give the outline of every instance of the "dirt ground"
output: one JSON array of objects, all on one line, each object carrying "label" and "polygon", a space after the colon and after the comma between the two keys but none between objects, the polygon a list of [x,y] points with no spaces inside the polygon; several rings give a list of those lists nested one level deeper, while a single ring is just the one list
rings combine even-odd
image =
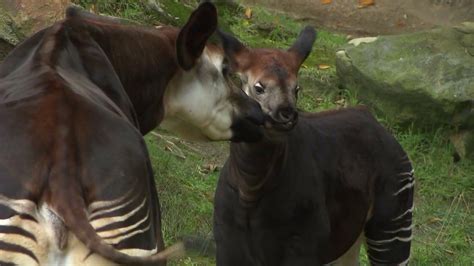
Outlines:
[{"label": "dirt ground", "polygon": [[[406,32],[411,32],[431,28],[442,25],[454,25],[466,21],[474,21],[474,0],[468,0],[357,0],[293,0],[289,1],[273,0],[243,0],[242,3],[253,5],[257,4],[288,13],[303,21],[318,27],[354,35],[361,36],[387,34],[394,34]],[[372,2],[375,4],[365,6],[360,4],[363,2]]]}]

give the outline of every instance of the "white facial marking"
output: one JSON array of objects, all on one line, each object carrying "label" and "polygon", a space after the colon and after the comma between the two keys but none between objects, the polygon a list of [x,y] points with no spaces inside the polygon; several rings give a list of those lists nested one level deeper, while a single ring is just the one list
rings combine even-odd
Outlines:
[{"label": "white facial marking", "polygon": [[231,91],[222,73],[223,54],[212,52],[205,48],[195,67],[189,71],[180,71],[170,82],[166,89],[164,102],[165,106],[165,116],[161,126],[178,134],[189,139],[214,140],[229,140],[232,136],[231,124],[235,109],[229,98]]}]

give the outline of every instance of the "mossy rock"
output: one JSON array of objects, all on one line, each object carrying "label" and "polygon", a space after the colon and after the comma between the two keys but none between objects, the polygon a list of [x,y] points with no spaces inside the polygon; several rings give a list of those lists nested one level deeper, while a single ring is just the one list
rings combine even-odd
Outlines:
[{"label": "mossy rock", "polygon": [[448,127],[452,128],[452,135],[451,140],[458,154],[463,158],[472,158],[474,153],[474,23],[469,22],[456,27],[442,28],[404,35],[354,39],[345,47],[337,53],[336,62],[337,74],[340,80],[341,86],[354,92],[365,103],[371,106],[380,114],[391,122],[403,127],[412,126],[426,130]]},{"label": "mossy rock", "polygon": [[14,0],[4,0],[0,2],[0,60],[2,60],[4,56],[14,46],[35,32],[50,25],[64,17],[64,9],[70,4],[70,0],[24,0],[20,1]]},{"label": "mossy rock", "polygon": [[[474,24],[466,23],[460,27],[454,28],[442,28],[410,34],[394,36],[386,36],[377,38],[352,40],[349,45],[337,53],[336,68],[342,86],[357,93],[360,98],[393,121],[401,125],[413,125],[420,128],[436,128],[447,125],[455,127],[460,127],[474,130],[472,123],[474,116],[472,109],[474,102],[474,57],[468,50],[474,47]],[[462,117],[454,122],[453,117]]]},{"label": "mossy rock", "polygon": [[23,36],[18,36],[18,33],[15,21],[13,19],[10,15],[8,11],[2,6],[4,5],[0,5],[0,39],[7,43],[11,45],[15,45],[20,42],[20,38]]},{"label": "mossy rock", "polygon": [[463,131],[455,133],[450,136],[451,141],[455,147],[456,151],[461,158],[467,158],[473,160],[474,160],[474,131],[470,130],[472,131]]}]

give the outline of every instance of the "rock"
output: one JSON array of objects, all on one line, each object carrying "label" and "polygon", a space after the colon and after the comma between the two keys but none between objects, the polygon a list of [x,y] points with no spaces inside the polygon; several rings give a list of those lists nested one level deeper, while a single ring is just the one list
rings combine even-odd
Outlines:
[{"label": "rock", "polygon": [[337,73],[342,86],[354,92],[365,102],[397,124],[404,126],[413,124],[415,127],[429,129],[447,126],[463,131],[474,131],[474,52],[474,23],[465,23],[457,27],[441,28],[416,33],[393,36],[386,36],[373,39],[354,40],[341,50],[337,52],[336,59]]},{"label": "rock", "polygon": [[13,49],[14,45],[19,42],[17,37],[11,27],[12,23],[13,23],[11,19],[7,16],[6,12],[1,12],[4,10],[0,9],[0,61],[6,56],[11,49]]},{"label": "rock", "polygon": [[463,131],[452,134],[450,138],[456,151],[461,158],[468,158],[474,160],[474,131],[470,130],[472,131]]},{"label": "rock", "polygon": [[37,31],[52,24],[52,23],[61,19],[64,17],[64,9],[70,4],[70,0],[0,0],[0,60],[17,44],[28,36]]}]

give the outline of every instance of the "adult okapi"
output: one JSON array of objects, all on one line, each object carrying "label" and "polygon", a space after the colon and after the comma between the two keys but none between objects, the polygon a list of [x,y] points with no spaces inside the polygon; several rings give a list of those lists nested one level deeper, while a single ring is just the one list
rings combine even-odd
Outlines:
[{"label": "adult okapi", "polygon": [[66,19],[32,36],[13,50],[0,67],[0,265],[101,265],[115,263],[138,264],[155,263],[164,264],[166,258],[174,250],[164,250],[160,221],[160,208],[147,150],[142,136],[163,121],[167,121],[172,130],[188,132],[192,137],[212,140],[227,139],[251,141],[259,138],[263,114],[258,104],[236,88],[230,87],[223,74],[223,53],[206,42],[217,26],[216,8],[211,3],[204,3],[195,10],[184,27],[180,29],[169,27],[157,29],[122,24],[118,20],[96,16],[75,8],[68,9]]},{"label": "adult okapi", "polygon": [[407,264],[409,258],[411,238],[414,182],[412,166],[406,154],[393,136],[387,132],[365,108],[359,107],[313,113],[297,112],[296,104],[298,90],[297,73],[302,63],[309,54],[316,36],[314,29],[306,27],[288,51],[273,49],[249,49],[227,33],[220,34],[230,65],[230,72],[236,73],[241,80],[243,90],[259,102],[267,117],[265,122],[263,139],[253,143],[232,143],[229,157],[221,172],[215,196],[214,232],[217,246],[217,265],[318,265],[334,263],[353,266],[358,263],[360,244],[366,240],[369,258],[373,265]]}]

